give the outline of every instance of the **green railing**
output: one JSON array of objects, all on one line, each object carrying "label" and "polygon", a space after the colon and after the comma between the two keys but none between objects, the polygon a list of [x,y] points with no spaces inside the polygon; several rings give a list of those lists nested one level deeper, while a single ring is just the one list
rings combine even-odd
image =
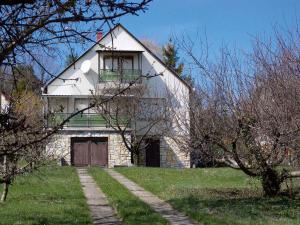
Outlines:
[{"label": "green railing", "polygon": [[106,82],[113,81],[125,83],[133,82],[137,82],[137,83],[141,82],[141,70],[137,69],[124,69],[120,70],[116,69],[101,69],[100,72],[100,81],[102,82]]},{"label": "green railing", "polygon": [[[110,127],[110,123],[113,127],[114,126],[118,123],[122,126],[126,126],[130,127],[130,125],[128,117],[124,116],[120,116],[117,120],[111,118],[109,122],[106,118],[101,115],[94,113],[81,113],[79,114],[74,116],[69,119],[64,125],[66,127]],[[59,125],[69,117],[73,114],[69,113],[56,113],[48,116],[48,127],[53,127]]]}]

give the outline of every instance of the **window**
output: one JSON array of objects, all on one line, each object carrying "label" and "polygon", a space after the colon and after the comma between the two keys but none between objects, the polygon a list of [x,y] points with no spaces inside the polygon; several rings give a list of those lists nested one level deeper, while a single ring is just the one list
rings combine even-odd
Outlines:
[{"label": "window", "polygon": [[112,57],[108,56],[110,57],[104,57],[104,64],[103,68],[106,70],[117,70],[119,66],[118,62],[118,58],[116,57]]},{"label": "window", "polygon": [[131,56],[105,56],[104,59],[104,63],[103,68],[107,70],[120,70],[118,71],[127,70],[133,70],[134,67],[133,62],[133,57]]}]

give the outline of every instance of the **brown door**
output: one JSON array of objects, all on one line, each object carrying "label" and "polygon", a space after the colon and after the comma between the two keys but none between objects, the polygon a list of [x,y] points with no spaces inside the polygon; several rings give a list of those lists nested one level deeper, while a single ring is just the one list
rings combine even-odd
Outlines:
[{"label": "brown door", "polygon": [[144,142],[146,142],[146,166],[149,167],[160,167],[160,144],[159,140],[149,139],[148,139]]},{"label": "brown door", "polygon": [[85,166],[89,165],[89,155],[88,150],[89,146],[87,141],[80,139],[76,139],[78,140],[74,140],[72,147],[73,151],[72,152],[72,164],[76,166]]},{"label": "brown door", "polygon": [[71,157],[72,165],[77,166],[86,166],[91,165],[96,166],[107,166],[108,160],[107,138],[73,138],[71,139],[72,145]]},{"label": "brown door", "polygon": [[108,160],[108,154],[107,141],[105,140],[94,139],[92,140],[91,141],[90,147],[91,157],[91,165],[106,166],[107,166]]}]

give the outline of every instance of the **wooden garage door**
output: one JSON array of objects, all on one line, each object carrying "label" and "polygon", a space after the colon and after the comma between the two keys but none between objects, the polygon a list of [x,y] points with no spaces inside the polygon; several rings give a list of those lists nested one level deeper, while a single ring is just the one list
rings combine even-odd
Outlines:
[{"label": "wooden garage door", "polygon": [[144,142],[146,142],[146,166],[151,167],[160,167],[160,142],[161,141],[152,139],[148,139]]},{"label": "wooden garage door", "polygon": [[88,155],[89,142],[85,140],[79,139],[77,139],[72,142],[72,164],[76,166],[85,166],[89,165],[89,153]]},{"label": "wooden garage door", "polygon": [[90,145],[91,161],[91,165],[94,165],[107,166],[108,158],[108,151],[107,140],[103,141],[105,140],[93,139],[95,140],[91,140]]},{"label": "wooden garage door", "polygon": [[77,166],[86,166],[90,165],[95,166],[107,166],[108,161],[108,157],[107,138],[73,138],[71,139],[72,145],[72,150],[71,155],[72,165]]}]

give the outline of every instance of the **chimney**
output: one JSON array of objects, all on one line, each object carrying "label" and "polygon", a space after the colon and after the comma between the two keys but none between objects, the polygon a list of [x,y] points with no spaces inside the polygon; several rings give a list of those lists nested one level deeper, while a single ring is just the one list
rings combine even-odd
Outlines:
[{"label": "chimney", "polygon": [[103,35],[102,31],[97,31],[96,40],[97,42],[101,40]]}]

